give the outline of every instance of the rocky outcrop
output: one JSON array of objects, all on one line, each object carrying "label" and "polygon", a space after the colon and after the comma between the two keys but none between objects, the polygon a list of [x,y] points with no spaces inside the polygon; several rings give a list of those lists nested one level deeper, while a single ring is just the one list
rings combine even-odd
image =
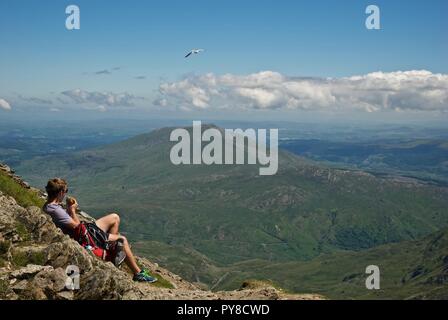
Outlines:
[{"label": "rocky outcrop", "polygon": [[[17,204],[15,199],[0,192],[0,299],[54,299],[61,300],[84,299],[321,299],[316,295],[290,295],[267,285],[258,286],[236,291],[222,292],[205,291],[188,282],[158,265],[143,258],[137,257],[138,262],[160,280],[156,285],[132,282],[132,276],[126,268],[118,269],[111,263],[100,260],[83,248],[76,242],[65,235],[52,223],[51,218],[36,207],[24,208]],[[76,284],[69,275],[71,266],[76,266],[79,270],[79,288],[74,288],[69,285]]]}]

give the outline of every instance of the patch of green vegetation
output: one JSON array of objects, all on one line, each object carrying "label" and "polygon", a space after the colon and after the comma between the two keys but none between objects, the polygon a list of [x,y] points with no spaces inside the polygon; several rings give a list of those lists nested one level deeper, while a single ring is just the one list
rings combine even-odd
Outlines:
[{"label": "patch of green vegetation", "polygon": [[0,280],[0,299],[4,299],[9,291],[9,284],[7,280],[1,279]]},{"label": "patch of green vegetation", "polygon": [[16,222],[16,231],[18,235],[19,235],[22,240],[22,242],[27,242],[31,240],[31,234],[23,224],[19,222]]},{"label": "patch of green vegetation", "polygon": [[159,274],[154,274],[148,271],[148,274],[153,277],[158,279],[158,281],[152,284],[155,287],[163,288],[174,289],[174,287],[169,281],[164,278]]},{"label": "patch of green vegetation", "polygon": [[9,250],[9,249],[11,246],[11,242],[8,240],[0,240],[0,257],[6,255]]},{"label": "patch of green vegetation", "polygon": [[17,267],[23,267],[29,264],[40,265],[44,265],[46,261],[45,260],[45,256],[43,252],[41,251],[33,251],[17,250],[13,250],[12,255],[12,263]]},{"label": "patch of green vegetation", "polygon": [[11,244],[11,242],[7,240],[1,240],[0,243],[0,267],[2,267],[6,266],[7,256],[7,254],[10,248]]},{"label": "patch of green vegetation", "polygon": [[42,207],[45,201],[39,197],[36,193],[30,190],[25,188],[5,174],[4,172],[0,171],[0,191],[12,197],[16,200],[18,204],[26,208],[32,206],[36,206],[40,208]]}]

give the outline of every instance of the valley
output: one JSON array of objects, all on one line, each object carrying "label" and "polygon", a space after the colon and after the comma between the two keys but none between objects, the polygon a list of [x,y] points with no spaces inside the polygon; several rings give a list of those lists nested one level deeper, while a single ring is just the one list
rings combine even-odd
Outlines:
[{"label": "valley", "polygon": [[[176,166],[169,161],[169,152],[173,144],[169,139],[170,128],[163,128],[116,143],[56,156],[45,156],[23,161],[16,170],[35,186],[44,185],[49,176],[63,176],[68,179],[71,192],[78,198],[81,208],[96,216],[109,212],[119,212],[126,235],[135,245],[138,252],[177,272],[189,280],[212,289],[233,289],[242,279],[253,278],[269,279],[293,291],[318,292],[348,298],[370,296],[364,287],[349,287],[355,282],[340,281],[354,274],[358,285],[363,283],[363,272],[368,264],[374,263],[398,270],[389,280],[393,289],[385,297],[399,296],[400,281],[409,266],[409,259],[398,249],[405,241],[415,241],[435,233],[448,225],[448,192],[446,188],[409,181],[380,178],[366,172],[332,168],[281,150],[279,152],[279,170],[275,176],[259,176],[257,168],[250,166],[220,165]],[[403,290],[409,295],[413,292],[410,285]],[[392,250],[397,251],[396,259],[388,253]],[[312,270],[323,274],[313,276]]]}]

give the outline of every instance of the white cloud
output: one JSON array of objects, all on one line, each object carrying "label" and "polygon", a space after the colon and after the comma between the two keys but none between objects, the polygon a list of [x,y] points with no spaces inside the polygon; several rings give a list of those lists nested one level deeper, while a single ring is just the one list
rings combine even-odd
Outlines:
[{"label": "white cloud", "polygon": [[71,90],[62,92],[62,94],[70,98],[77,103],[82,104],[90,104],[102,107],[101,109],[105,108],[105,106],[114,107],[125,107],[134,105],[134,100],[139,98],[135,96],[128,93],[96,92],[91,92],[79,89],[74,89],[76,90]]},{"label": "white cloud", "polygon": [[167,99],[163,98],[158,99],[154,100],[153,104],[157,106],[166,107],[168,104]]},{"label": "white cloud", "polygon": [[97,105],[99,106],[84,106],[83,109],[86,110],[97,111],[102,112],[106,112],[108,110],[105,106],[101,105]]},{"label": "white cloud", "polygon": [[44,99],[36,97],[26,97],[22,95],[19,95],[19,98],[23,100],[31,103],[40,104],[53,104],[53,101],[52,101],[48,99]]},{"label": "white cloud", "polygon": [[448,111],[448,75],[442,74],[436,74],[423,70],[412,70],[414,71],[376,72],[364,75],[341,78],[324,78],[290,77],[271,71],[267,71],[246,75],[237,75],[229,74],[218,76],[211,73],[203,75],[189,76],[177,82],[167,83],[161,83],[159,90],[161,96],[156,99],[155,104],[161,106],[174,106],[184,109],[234,108],[253,109],[284,109],[317,110],[362,110],[368,112],[387,110],[405,111],[410,110],[433,111]]},{"label": "white cloud", "polygon": [[93,109],[101,112],[103,112],[107,111],[107,108],[105,107],[106,106],[100,105],[95,108]]},{"label": "white cloud", "polygon": [[11,106],[9,102],[5,100],[0,98],[0,109],[9,110],[11,110]]}]

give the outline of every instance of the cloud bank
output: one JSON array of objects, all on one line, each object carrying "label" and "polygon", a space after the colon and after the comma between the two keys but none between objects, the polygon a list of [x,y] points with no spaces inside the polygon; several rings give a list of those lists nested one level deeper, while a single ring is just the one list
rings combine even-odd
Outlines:
[{"label": "cloud bank", "polygon": [[5,100],[0,98],[0,109],[9,110],[11,110],[11,106],[9,102]]},{"label": "cloud bank", "polygon": [[62,95],[68,97],[75,102],[79,104],[84,104],[100,106],[101,111],[104,111],[106,107],[127,107],[134,106],[134,101],[139,98],[131,94],[127,93],[97,92],[90,92],[85,90],[77,89],[62,92]]},{"label": "cloud bank", "polygon": [[326,110],[332,111],[343,110],[360,110],[368,112],[373,112],[385,110],[404,111],[448,111],[448,75],[438,74],[423,70],[412,70],[414,71],[376,72],[364,75],[340,78],[289,77],[273,71],[267,71],[246,75],[239,75],[227,74],[218,76],[212,73],[187,77],[177,82],[170,82],[162,83],[159,88],[160,95],[153,103],[162,107],[175,106],[185,110],[216,109],[253,109]]},{"label": "cloud bank", "polygon": [[37,97],[26,97],[22,95],[18,95],[20,96],[18,97],[24,101],[25,101],[37,104],[53,104],[53,102],[51,100],[39,98]]}]

